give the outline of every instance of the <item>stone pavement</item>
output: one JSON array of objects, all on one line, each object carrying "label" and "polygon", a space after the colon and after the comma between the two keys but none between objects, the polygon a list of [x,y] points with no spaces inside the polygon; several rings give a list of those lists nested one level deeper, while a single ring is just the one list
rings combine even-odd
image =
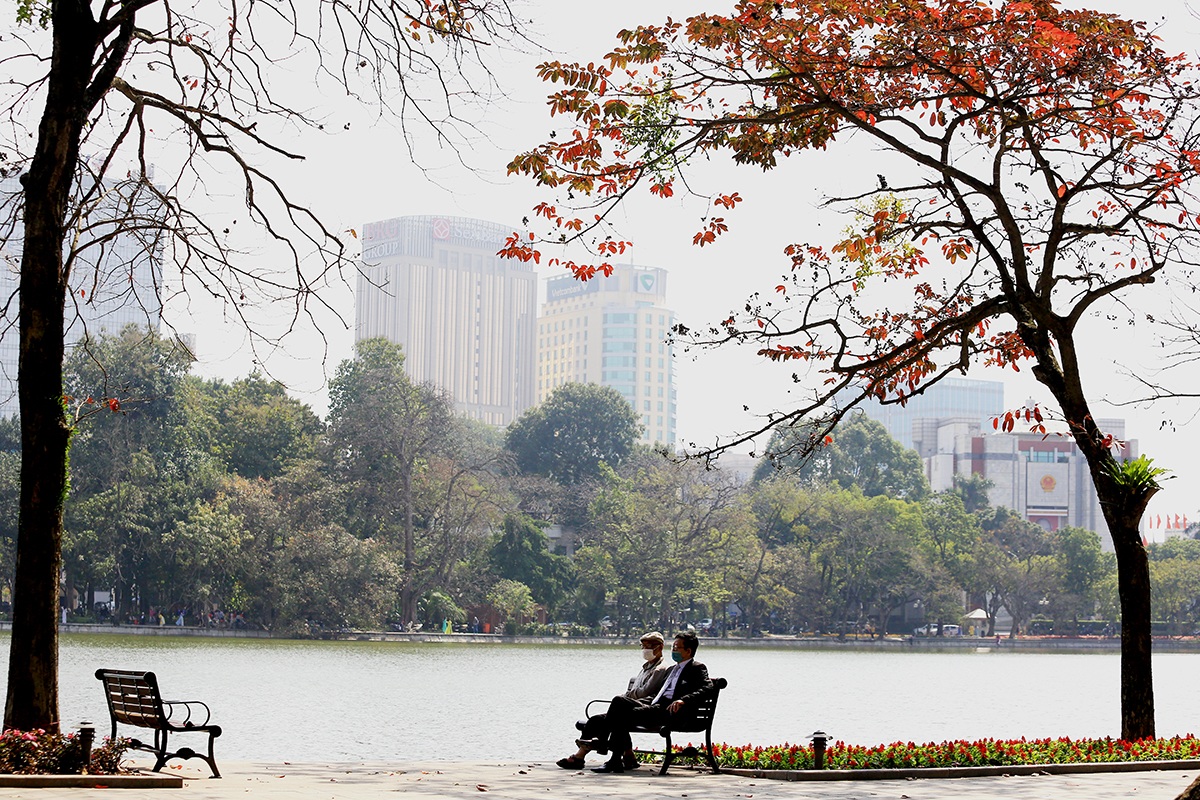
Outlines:
[{"label": "stone pavement", "polygon": [[[177,795],[192,800],[238,800],[247,796],[269,800],[378,800],[397,793],[414,798],[491,798],[498,800],[625,798],[632,800],[801,800],[996,800],[1111,800],[1118,798],[1173,800],[1195,777],[1192,771],[1176,771],[1067,775],[880,781],[794,782],[739,777],[679,769],[661,777],[645,767],[619,776],[564,771],[549,763],[398,762],[393,765],[220,762],[224,779],[207,779],[196,761],[166,770],[189,778],[182,789],[110,789],[118,800],[166,800]],[[40,800],[76,800],[95,791],[76,789],[9,789],[0,789],[0,798],[36,798]]]}]

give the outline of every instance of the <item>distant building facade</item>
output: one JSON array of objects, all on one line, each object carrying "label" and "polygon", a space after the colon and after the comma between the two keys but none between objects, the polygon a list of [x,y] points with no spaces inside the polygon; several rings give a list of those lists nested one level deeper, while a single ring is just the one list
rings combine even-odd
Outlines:
[{"label": "distant building facade", "polygon": [[[162,242],[155,232],[143,226],[141,232],[122,231],[110,236],[119,223],[107,224],[93,219],[88,221],[88,239],[76,257],[70,280],[71,291],[66,300],[64,329],[67,351],[86,337],[117,333],[130,324],[160,333],[162,324]],[[4,209],[3,239],[0,243],[0,396],[0,416],[10,417],[19,413],[17,386],[19,359],[18,329],[20,268],[23,251],[23,227],[13,214],[22,188],[16,176],[0,180],[0,204]],[[141,193],[131,200],[123,187],[117,187],[108,197],[108,205],[102,199],[93,217],[101,219],[126,212],[109,209],[109,205],[131,206],[141,209],[137,213],[153,214],[143,209],[155,202],[149,194]]]},{"label": "distant building facade", "polygon": [[457,408],[468,416],[496,426],[505,426],[535,403],[537,279],[532,267],[496,256],[512,229],[493,223],[467,218],[423,215],[402,217],[365,224],[363,231],[363,264],[357,281],[355,341],[381,337],[402,345],[407,373],[416,381],[433,383],[450,393]]},{"label": "distant building facade", "polygon": [[[988,501],[994,506],[1005,506],[1049,531],[1073,525],[1098,532],[1103,546],[1111,551],[1112,545],[1086,461],[1071,438],[1028,433],[995,433],[991,421],[1004,413],[1003,383],[958,378],[947,379],[910,400],[904,407],[867,402],[859,406],[866,415],[882,423],[893,437],[920,454],[932,491],[944,491],[953,487],[956,476],[980,475],[992,483]],[[1125,420],[1097,420],[1101,429],[1120,440],[1125,440]],[[1127,440],[1121,458],[1137,458],[1138,442]]]},{"label": "distant building facade", "polygon": [[[959,420],[947,420],[939,426],[925,426],[925,435],[933,435],[932,439],[919,439],[915,444],[922,455],[931,488],[937,491],[952,488],[955,475],[980,475],[993,483],[988,496],[992,505],[1012,508],[1024,518],[1050,531],[1069,526],[1085,528],[1097,532],[1105,549],[1112,551],[1112,544],[1085,458],[1071,438],[1030,433],[984,433],[978,424]],[[1096,420],[1101,429],[1123,440],[1126,426],[1123,420]],[[1138,441],[1128,440],[1118,457],[1132,459],[1138,457]]]},{"label": "distant building facade", "polygon": [[537,387],[538,403],[546,399],[557,387],[570,382],[593,383],[614,388],[633,406],[643,427],[642,442],[674,446],[676,442],[676,395],[672,346],[666,342],[674,321],[674,313],[666,307],[666,271],[660,268],[618,265],[610,276],[599,275],[585,282],[566,275],[548,280],[546,300],[538,320],[537,343],[538,360]]}]

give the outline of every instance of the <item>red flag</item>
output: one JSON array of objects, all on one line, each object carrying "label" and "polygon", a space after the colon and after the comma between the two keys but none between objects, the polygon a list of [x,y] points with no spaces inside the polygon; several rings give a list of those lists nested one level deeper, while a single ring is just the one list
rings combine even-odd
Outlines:
[{"label": "red flag", "polygon": [[1178,529],[1182,527],[1180,523],[1180,517],[1177,513],[1175,516],[1175,527]]},{"label": "red flag", "polygon": [[1162,520],[1161,515],[1157,515],[1157,520],[1155,524],[1155,527],[1161,527],[1162,523]]},{"label": "red flag", "polygon": [[1171,519],[1169,514],[1167,517],[1165,528],[1169,530],[1172,528]]}]

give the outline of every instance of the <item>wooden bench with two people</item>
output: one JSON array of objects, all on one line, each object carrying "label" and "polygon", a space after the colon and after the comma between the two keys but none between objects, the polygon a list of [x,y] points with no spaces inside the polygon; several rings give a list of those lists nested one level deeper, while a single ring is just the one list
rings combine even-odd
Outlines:
[{"label": "wooden bench with two people", "polygon": [[[659,774],[666,774],[669,768],[681,755],[694,757],[702,755],[714,773],[719,771],[712,744],[711,729],[721,691],[728,685],[724,678],[710,679],[705,665],[693,659],[699,643],[694,633],[687,631],[675,636],[670,662],[663,658],[664,639],[659,632],[648,632],[640,638],[640,645],[645,663],[631,681],[626,692],[607,701],[595,699],[586,705],[585,718],[576,723],[582,737],[576,740],[577,752],[556,762],[563,769],[583,769],[587,753],[611,754],[605,764],[592,770],[601,773],[617,773],[639,768],[639,754],[658,755],[662,758]],[[676,752],[672,738],[673,733],[705,733],[703,750],[692,747]],[[666,740],[662,750],[633,748],[631,734],[655,734]]]},{"label": "wooden bench with two people", "polygon": [[[154,731],[153,745],[137,739],[130,739],[130,747],[155,754],[157,760],[152,771],[160,771],[169,760],[198,758],[207,763],[214,778],[221,778],[213,753],[214,741],[223,732],[219,725],[209,724],[211,715],[209,707],[204,702],[167,700],[162,698],[155,672],[108,669],[100,669],[94,674],[103,684],[112,726],[111,736],[115,740],[118,734],[118,723]],[[172,752],[167,748],[170,734],[199,733],[208,735],[207,756],[188,747],[182,747]]]}]

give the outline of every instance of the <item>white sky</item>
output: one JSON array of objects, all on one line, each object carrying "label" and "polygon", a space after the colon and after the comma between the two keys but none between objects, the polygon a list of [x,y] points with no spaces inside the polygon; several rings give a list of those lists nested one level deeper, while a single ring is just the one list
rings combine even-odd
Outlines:
[{"label": "white sky", "polygon": [[[328,133],[302,148],[310,157],[288,176],[291,185],[338,230],[389,217],[429,213],[472,217],[515,225],[543,198],[528,179],[507,179],[504,169],[511,155],[545,140],[551,130],[567,130],[566,121],[550,119],[543,103],[547,91],[531,67],[545,58],[597,61],[611,48],[619,28],[683,17],[701,8],[724,10],[729,3],[613,0],[586,8],[575,2],[527,0],[535,40],[549,43],[558,54],[501,54],[496,72],[507,97],[490,104],[478,122],[484,135],[468,144],[465,167],[426,137],[419,137],[417,155],[425,171],[414,167],[395,127],[332,97]],[[789,241],[819,240],[843,224],[818,206],[823,198],[860,178],[872,185],[875,172],[896,173],[902,168],[879,153],[835,145],[826,153],[806,154],[765,176],[743,169],[715,167],[701,174],[695,187],[702,192],[737,190],[747,201],[727,215],[732,229],[714,247],[694,248],[690,241],[705,207],[696,201],[640,199],[623,210],[622,232],[635,243],[631,261],[668,269],[668,302],[682,322],[694,328],[718,320],[755,290],[769,294],[788,264],[780,252]],[[677,356],[679,440],[706,443],[754,424],[741,406],[760,412],[787,405],[791,368],[762,363],[748,350]],[[1139,440],[1140,448],[1176,476],[1151,504],[1151,513],[1178,514],[1200,520],[1200,471],[1194,464],[1200,423],[1191,421],[1194,407],[1163,404],[1153,409],[1113,408],[1096,402],[1097,417],[1126,417],[1128,438]],[[287,347],[265,360],[269,373],[289,384],[294,394],[325,413],[325,376],[352,351],[353,299],[347,286],[326,295],[351,328],[328,319],[322,324],[330,352],[323,366],[320,335],[300,330]],[[202,374],[235,378],[253,368],[238,327],[202,313],[190,323],[178,320],[179,329],[198,333]],[[1136,331],[1096,328],[1088,375],[1094,398],[1123,398],[1119,369],[1137,369],[1141,347]],[[1200,52],[1200,22],[1186,10],[1184,0],[1152,0],[1135,6],[1149,20],[1168,17],[1162,32],[1168,50]],[[1026,374],[979,371],[970,377],[1005,380],[1007,407],[1046,397]],[[1098,0],[1089,4],[1128,14],[1133,5],[1119,0]],[[558,274],[542,266],[542,278]],[[604,21],[597,22],[597,8],[603,8]],[[344,131],[342,116],[352,125]]]}]

